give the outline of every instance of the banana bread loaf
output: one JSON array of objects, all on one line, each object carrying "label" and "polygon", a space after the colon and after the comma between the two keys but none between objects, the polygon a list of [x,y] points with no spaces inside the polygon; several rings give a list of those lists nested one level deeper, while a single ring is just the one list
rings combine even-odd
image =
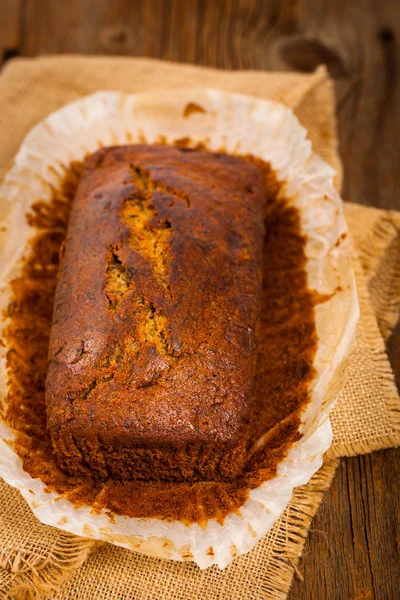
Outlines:
[{"label": "banana bread loaf", "polygon": [[262,285],[262,263],[266,193],[262,171],[246,160],[223,154],[163,146],[138,145],[103,148],[88,158],[72,209],[56,293],[49,352],[50,364],[46,384],[46,397],[48,424],[59,466],[74,475],[89,469],[100,477],[167,481],[228,480],[240,472],[249,444],[249,422],[253,406],[256,347]]}]

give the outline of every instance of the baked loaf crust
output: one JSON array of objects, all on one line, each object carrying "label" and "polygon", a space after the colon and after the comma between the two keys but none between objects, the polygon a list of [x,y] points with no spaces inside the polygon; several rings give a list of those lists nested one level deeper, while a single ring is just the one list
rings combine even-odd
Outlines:
[{"label": "baked loaf crust", "polygon": [[48,425],[59,466],[72,474],[82,474],[87,468],[100,477],[167,481],[228,480],[240,472],[250,441],[248,427],[253,407],[257,333],[260,316],[266,191],[262,172],[248,161],[223,154],[161,146],[138,145],[103,148],[87,159],[72,210],[60,268],[51,333],[46,394]]}]

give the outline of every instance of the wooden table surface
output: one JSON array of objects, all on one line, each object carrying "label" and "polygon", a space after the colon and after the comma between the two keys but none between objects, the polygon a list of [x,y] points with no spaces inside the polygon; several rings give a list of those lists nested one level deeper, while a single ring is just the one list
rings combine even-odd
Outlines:
[{"label": "wooden table surface", "polygon": [[[347,200],[380,207],[400,209],[399,177],[400,159],[400,2],[396,0],[280,0],[69,0],[60,3],[54,0],[0,0],[0,62],[16,56],[34,56],[45,53],[113,54],[154,57],[224,68],[313,71],[318,64],[325,63],[335,81],[341,154],[345,167],[343,197]],[[342,461],[329,491],[312,525],[300,567],[304,580],[295,579],[289,599],[333,600],[400,599],[400,450],[388,450]],[[388,349],[396,374],[400,377],[400,326],[389,339]]]}]

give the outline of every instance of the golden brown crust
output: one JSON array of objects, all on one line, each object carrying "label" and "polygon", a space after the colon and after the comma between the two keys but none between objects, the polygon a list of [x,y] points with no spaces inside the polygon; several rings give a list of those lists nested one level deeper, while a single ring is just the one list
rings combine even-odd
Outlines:
[{"label": "golden brown crust", "polygon": [[241,469],[248,442],[246,426],[251,415],[254,392],[256,331],[260,315],[264,229],[265,191],[263,173],[252,163],[228,155],[166,147],[141,145],[105,148],[88,158],[71,214],[56,294],[49,353],[50,365],[46,385],[47,419],[60,466],[75,474],[89,467],[100,476],[173,480],[229,479]]}]

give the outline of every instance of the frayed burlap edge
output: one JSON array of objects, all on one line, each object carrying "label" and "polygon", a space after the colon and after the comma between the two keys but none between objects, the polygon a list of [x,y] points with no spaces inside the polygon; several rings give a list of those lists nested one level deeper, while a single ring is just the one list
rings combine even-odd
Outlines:
[{"label": "frayed burlap edge", "polygon": [[101,543],[71,535],[63,532],[49,553],[44,556],[27,551],[4,549],[0,556],[0,568],[3,572],[2,583],[0,594],[1,600],[8,600],[12,598],[17,598],[23,600],[34,600],[51,595],[59,590],[60,586],[73,575],[80,566],[86,561],[88,557]]},{"label": "frayed burlap edge", "polygon": [[[376,438],[370,437],[365,441],[334,441],[327,453],[328,458],[350,456],[355,456],[361,454],[367,454],[386,447],[400,447],[400,419],[399,398],[394,375],[387,357],[385,344],[379,329],[376,316],[372,307],[367,281],[360,259],[353,252],[353,267],[356,279],[360,308],[360,315],[359,326],[362,330],[366,341],[369,346],[376,370],[380,374],[381,386],[385,393],[385,401],[387,409],[391,416],[392,431],[386,434],[379,433]],[[389,311],[390,323],[396,323],[399,312],[399,291],[394,290],[393,296],[398,298],[396,312],[394,308],[397,302],[393,302],[393,310]],[[378,227],[370,239],[382,240],[384,228]],[[366,246],[361,252],[361,256],[368,251],[368,255],[375,251],[372,242],[370,247]],[[398,280],[395,287],[400,287]]]},{"label": "frayed burlap edge", "polygon": [[[398,321],[400,305],[400,260],[391,260],[391,253],[400,256],[400,215],[392,212],[388,212],[377,220],[372,229],[368,233],[359,248],[360,256],[364,270],[369,278],[368,286],[369,290],[369,298],[376,316],[382,337],[387,340]],[[381,271],[385,271],[385,285],[382,292],[382,286],[380,285]]]},{"label": "frayed burlap edge", "polygon": [[325,493],[329,488],[340,460],[334,459],[325,462],[308,484],[295,489],[292,499],[285,511],[268,535],[271,536],[271,553],[265,565],[266,578],[263,582],[265,600],[285,600],[292,581],[294,572],[302,581],[303,575],[297,568],[309,530],[310,525],[323,499]]},{"label": "frayed burlap edge", "polygon": [[[239,557],[224,571],[214,570],[213,576],[207,571],[200,571],[193,565],[183,565],[178,571],[181,575],[176,574],[175,565],[165,562],[165,573],[159,560],[135,555],[115,547],[107,546],[106,555],[95,555],[87,561],[77,575],[61,589],[60,593],[52,600],[72,600],[76,598],[126,598],[135,597],[135,600],[149,600],[149,598],[162,598],[162,585],[152,592],[152,584],[163,574],[166,587],[171,593],[166,596],[180,600],[191,600],[197,598],[221,598],[227,595],[231,598],[259,598],[265,600],[284,600],[287,596],[294,572],[302,580],[302,575],[298,568],[298,564],[310,525],[331,482],[338,464],[338,459],[325,463],[308,484],[297,488],[289,505],[272,529],[256,546],[248,555]],[[111,586],[102,579],[97,579],[101,564],[116,564],[120,565],[115,584]],[[180,577],[183,585],[172,586],[171,581]],[[151,575],[146,579],[146,572]]]},{"label": "frayed burlap edge", "polygon": [[[265,578],[262,583],[263,599],[268,600],[285,600],[295,572],[302,580],[302,576],[297,567],[312,519],[316,513],[327,489],[329,488],[340,459],[326,461],[307,485],[296,488],[292,499],[285,511],[268,535],[271,550],[265,565]],[[45,557],[28,555],[23,552],[16,552],[12,559],[3,555],[0,559],[0,568],[8,572],[7,589],[0,596],[2,600],[17,598],[21,600],[35,600],[53,597],[65,582],[70,579],[100,543],[63,533],[50,554]],[[115,548],[116,553],[120,550]]]}]

